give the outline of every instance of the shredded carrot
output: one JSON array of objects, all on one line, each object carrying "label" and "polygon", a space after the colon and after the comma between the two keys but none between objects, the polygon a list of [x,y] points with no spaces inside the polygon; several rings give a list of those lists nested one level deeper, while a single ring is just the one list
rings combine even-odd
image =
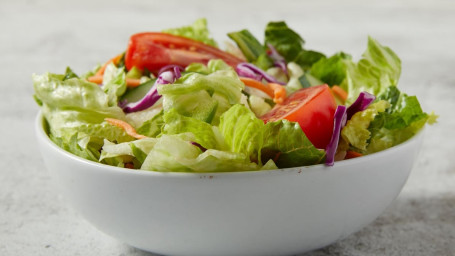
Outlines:
[{"label": "shredded carrot", "polygon": [[136,131],[131,125],[124,121],[112,118],[105,118],[105,121],[112,125],[116,126],[124,130],[129,135],[137,139],[140,139],[147,138],[146,136],[139,134]]},{"label": "shredded carrot", "polygon": [[344,102],[346,102],[346,101],[348,97],[348,93],[343,89],[339,86],[335,85],[331,87],[331,89],[334,95]]},{"label": "shredded carrot", "polygon": [[346,153],[345,159],[349,159],[359,157],[364,155],[355,151],[349,150]]},{"label": "shredded carrot", "polygon": [[111,63],[117,64],[119,62],[123,55],[123,54],[123,53],[116,56],[108,61],[99,69],[95,75],[96,76],[101,76],[103,75],[105,70],[107,66]]},{"label": "shredded carrot", "polygon": [[[128,87],[136,87],[140,85],[141,83],[140,79],[128,78],[126,78],[126,83]],[[98,84],[102,84],[103,80],[103,76],[101,75],[96,75],[91,77],[90,78],[89,76],[88,81]]]},{"label": "shredded carrot", "polygon": [[101,84],[103,80],[103,76],[101,75],[96,75],[94,76],[88,77],[88,81],[93,82],[91,83]]},{"label": "shredded carrot", "polygon": [[286,91],[284,87],[279,84],[273,83],[269,83],[268,85],[273,89],[274,93],[274,102],[278,104],[282,104],[284,100],[286,97]]},{"label": "shredded carrot", "polygon": [[283,86],[280,85],[275,83],[268,83],[267,85],[260,82],[256,80],[250,78],[240,77],[240,80],[247,86],[258,89],[264,92],[271,97],[272,97],[275,103],[279,104],[283,103],[283,102],[286,97],[286,91]]},{"label": "shredded carrot", "polygon": [[139,86],[141,83],[140,79],[128,78],[126,78],[126,83],[129,88],[130,86],[130,88]]},{"label": "shredded carrot", "polygon": [[[99,84],[101,84],[103,79],[103,75],[107,66],[111,63],[117,64],[121,59],[123,57],[123,53],[114,57],[105,63],[101,67],[94,75],[88,78],[88,81]],[[130,87],[135,87],[139,84],[135,85],[137,81],[131,81],[133,85]],[[127,86],[128,84],[128,78],[127,80]]]}]

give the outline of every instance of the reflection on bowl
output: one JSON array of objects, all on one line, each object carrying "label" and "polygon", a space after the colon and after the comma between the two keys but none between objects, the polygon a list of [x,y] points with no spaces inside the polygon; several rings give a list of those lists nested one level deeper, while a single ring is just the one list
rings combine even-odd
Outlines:
[{"label": "reflection on bowl", "polygon": [[324,247],[357,231],[378,217],[399,193],[406,181],[417,155],[423,137],[421,133],[405,143],[384,151],[363,157],[337,162],[332,168],[321,165],[274,170],[224,173],[163,173],[128,169],[109,166],[89,161],[71,154],[56,146],[48,137],[43,128],[43,117],[38,115],[35,128],[40,147],[46,166],[58,182],[64,195],[77,210],[92,224],[105,233],[138,248],[156,253],[170,255],[290,255]]}]

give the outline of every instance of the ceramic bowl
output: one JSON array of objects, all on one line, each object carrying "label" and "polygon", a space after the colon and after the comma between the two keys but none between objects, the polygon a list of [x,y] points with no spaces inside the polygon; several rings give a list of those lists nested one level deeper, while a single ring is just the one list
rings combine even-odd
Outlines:
[{"label": "ceramic bowl", "polygon": [[422,141],[422,132],[406,142],[387,150],[363,157],[337,162],[332,168],[321,165],[274,170],[220,173],[164,173],[113,167],[85,160],[62,150],[49,139],[43,128],[43,118],[39,114],[36,120],[36,132],[39,144],[46,166],[61,187],[61,192],[74,208],[99,230],[134,247],[164,255],[292,255],[323,247],[354,233],[375,220],[397,196],[408,178]]}]

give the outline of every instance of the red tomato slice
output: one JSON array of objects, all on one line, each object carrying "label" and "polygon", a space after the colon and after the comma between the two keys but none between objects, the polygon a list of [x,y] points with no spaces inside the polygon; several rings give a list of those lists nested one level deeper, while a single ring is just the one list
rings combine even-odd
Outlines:
[{"label": "red tomato slice", "polygon": [[238,64],[245,61],[228,53],[198,41],[183,37],[165,33],[150,32],[136,34],[131,36],[125,56],[125,67],[129,70],[134,66],[142,71],[145,68],[152,72],[156,73],[161,68],[170,64],[175,64],[185,67],[191,63],[197,62],[206,64],[210,59],[222,59],[229,65],[234,67]]},{"label": "red tomato slice", "polygon": [[301,89],[290,95],[286,98],[282,104],[277,104],[272,110],[260,118],[266,122],[270,122],[285,119],[298,123],[308,138],[316,148],[325,149],[331,138],[333,131],[333,120],[335,111],[337,105],[328,85],[320,85],[317,86]]}]

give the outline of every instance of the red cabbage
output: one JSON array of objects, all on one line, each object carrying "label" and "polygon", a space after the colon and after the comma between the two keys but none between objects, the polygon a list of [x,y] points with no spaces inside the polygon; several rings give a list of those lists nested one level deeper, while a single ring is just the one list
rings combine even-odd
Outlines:
[{"label": "red cabbage", "polygon": [[340,105],[339,105],[336,110],[334,116],[334,124],[333,133],[330,141],[326,148],[326,160],[325,164],[328,166],[333,166],[334,164],[334,160],[338,145],[340,136],[341,130],[345,125],[347,121],[347,110],[346,106]]},{"label": "red cabbage", "polygon": [[162,96],[158,94],[157,87],[158,84],[167,84],[175,82],[181,75],[179,66],[167,67],[167,69],[173,69],[173,71],[164,71],[160,73],[157,79],[154,84],[143,98],[136,102],[131,103],[121,102],[120,105],[125,113],[129,113],[144,110],[154,105]]},{"label": "red cabbage", "polygon": [[251,78],[256,80],[261,81],[264,79],[269,82],[273,83],[277,83],[283,85],[285,85],[285,83],[280,82],[277,80],[272,76],[268,74],[264,71],[256,66],[250,63],[241,63],[237,65],[236,70],[239,76]]},{"label": "red cabbage", "polygon": [[285,74],[288,75],[288,72],[286,62],[284,58],[278,52],[273,45],[269,43],[268,46],[269,50],[268,54],[270,58],[271,57],[274,62],[275,66],[276,66],[282,69]]},{"label": "red cabbage", "polygon": [[[167,65],[163,67],[159,70],[158,74],[160,74],[166,71],[170,71],[179,72],[179,73],[184,70],[184,68],[178,65],[174,64],[169,64],[171,65]],[[179,75],[178,77],[180,77]]]},{"label": "red cabbage", "polygon": [[353,115],[358,112],[361,111],[365,110],[375,99],[376,97],[373,95],[369,93],[364,91],[365,92],[361,92],[356,100],[347,110],[347,120],[350,120]]},{"label": "red cabbage", "polygon": [[333,133],[330,141],[326,148],[326,160],[325,164],[328,166],[334,166],[334,159],[337,149],[342,128],[346,125],[347,120],[350,120],[353,115],[358,112],[364,110],[375,100],[375,96],[367,92],[361,92],[355,102],[348,108],[341,105],[337,107],[334,117],[334,124]]},{"label": "red cabbage", "polygon": [[196,142],[191,142],[191,144],[199,148],[199,150],[200,148],[202,152],[205,152],[207,149],[203,147],[203,146]]}]

